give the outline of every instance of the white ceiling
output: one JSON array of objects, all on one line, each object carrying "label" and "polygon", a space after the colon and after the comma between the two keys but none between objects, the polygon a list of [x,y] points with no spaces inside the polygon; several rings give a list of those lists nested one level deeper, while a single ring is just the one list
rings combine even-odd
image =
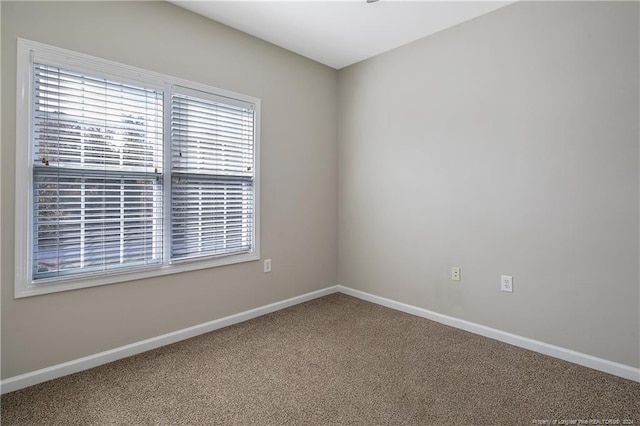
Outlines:
[{"label": "white ceiling", "polygon": [[179,6],[334,68],[339,69],[497,9],[514,1],[458,1],[454,0],[426,1],[381,0],[369,4],[364,0],[286,1],[198,1],[168,0]]}]

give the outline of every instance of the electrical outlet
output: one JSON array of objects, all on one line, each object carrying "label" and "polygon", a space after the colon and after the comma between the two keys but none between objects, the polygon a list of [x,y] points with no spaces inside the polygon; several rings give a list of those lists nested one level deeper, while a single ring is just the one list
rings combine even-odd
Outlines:
[{"label": "electrical outlet", "polygon": [[271,259],[265,259],[264,262],[264,273],[272,272],[271,271]]},{"label": "electrical outlet", "polygon": [[456,281],[460,281],[460,267],[452,267],[451,270],[451,280]]},{"label": "electrical outlet", "polygon": [[501,291],[508,292],[513,292],[513,277],[511,276],[501,275]]}]

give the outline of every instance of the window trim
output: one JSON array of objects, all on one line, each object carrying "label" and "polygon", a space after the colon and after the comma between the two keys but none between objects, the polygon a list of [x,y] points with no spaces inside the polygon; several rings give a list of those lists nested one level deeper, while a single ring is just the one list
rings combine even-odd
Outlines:
[{"label": "window trim", "polygon": [[[260,259],[260,99],[254,97],[167,75],[24,39],[18,38],[16,112],[15,235],[14,298],[20,298],[142,279],[257,260]],[[118,81],[138,84],[164,90],[164,102],[169,100],[173,85],[209,93],[216,96],[253,104],[255,109],[254,128],[254,195],[253,252],[203,259],[171,261],[167,243],[170,238],[170,207],[170,169],[165,169],[163,188],[165,208],[163,213],[165,240],[162,264],[106,273],[88,273],[60,279],[44,284],[35,284],[31,277],[32,263],[33,192],[32,153],[32,131],[31,96],[33,88],[32,64],[34,57],[51,65],[62,67],[71,67],[75,70],[85,71]],[[164,154],[165,168],[170,158],[170,129],[169,108],[165,102],[164,118]]]}]

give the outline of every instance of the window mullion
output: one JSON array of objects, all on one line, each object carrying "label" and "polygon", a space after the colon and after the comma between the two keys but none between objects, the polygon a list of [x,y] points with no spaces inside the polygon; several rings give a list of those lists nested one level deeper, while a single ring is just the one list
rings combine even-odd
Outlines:
[{"label": "window mullion", "polygon": [[85,244],[86,234],[85,236],[86,228],[86,183],[84,178],[82,178],[80,186],[80,212],[81,216],[80,231],[80,267],[83,268],[85,267]]},{"label": "window mullion", "polygon": [[163,174],[162,198],[163,198],[162,206],[163,210],[163,223],[162,227],[163,245],[162,263],[166,266],[170,264],[171,260],[172,240],[172,192],[173,169],[172,158],[171,115],[171,110],[172,106],[171,101],[173,86],[167,83],[164,90],[163,99]]},{"label": "window mullion", "polygon": [[125,248],[125,180],[123,177],[120,181],[120,223],[119,230],[120,234],[119,245],[119,263],[122,264],[125,262],[124,254]]}]

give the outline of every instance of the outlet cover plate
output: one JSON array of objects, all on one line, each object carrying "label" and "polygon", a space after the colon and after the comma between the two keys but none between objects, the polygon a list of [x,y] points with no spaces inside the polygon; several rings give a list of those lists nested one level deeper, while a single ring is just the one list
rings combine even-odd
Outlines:
[{"label": "outlet cover plate", "polygon": [[461,280],[460,275],[460,267],[452,267],[451,270],[451,280],[455,281],[459,281]]},{"label": "outlet cover plate", "polygon": [[513,292],[513,276],[501,275],[501,291],[508,292]]}]

